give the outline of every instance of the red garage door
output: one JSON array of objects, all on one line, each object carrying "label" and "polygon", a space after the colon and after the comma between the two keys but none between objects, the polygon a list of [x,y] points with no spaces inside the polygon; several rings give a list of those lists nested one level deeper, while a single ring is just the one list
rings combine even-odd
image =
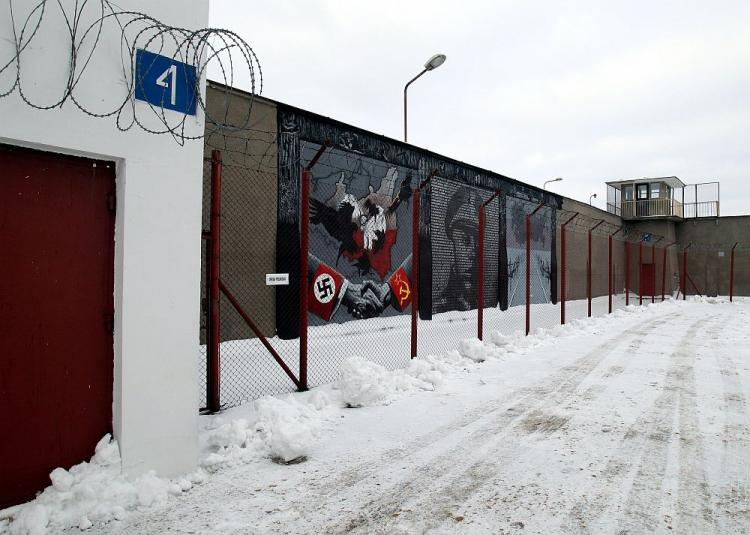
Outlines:
[{"label": "red garage door", "polygon": [[113,301],[114,195],[115,175],[112,163],[0,145],[0,507],[25,501],[49,484],[48,473],[57,466],[69,467],[91,456],[96,442],[112,428],[113,357],[112,317]]}]

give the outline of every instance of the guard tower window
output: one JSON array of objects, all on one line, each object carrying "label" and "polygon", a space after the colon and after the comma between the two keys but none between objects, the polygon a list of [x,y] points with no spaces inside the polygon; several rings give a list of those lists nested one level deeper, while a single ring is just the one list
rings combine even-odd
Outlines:
[{"label": "guard tower window", "polygon": [[651,199],[656,199],[660,198],[660,184],[658,183],[652,183],[650,186],[650,193]]},{"label": "guard tower window", "polygon": [[644,200],[648,199],[648,184],[638,184],[637,187],[637,199],[640,200]]}]

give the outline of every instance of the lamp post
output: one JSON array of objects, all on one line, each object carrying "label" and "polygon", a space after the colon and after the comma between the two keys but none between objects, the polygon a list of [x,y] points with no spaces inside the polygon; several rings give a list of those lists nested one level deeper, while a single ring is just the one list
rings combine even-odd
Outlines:
[{"label": "lamp post", "polygon": [[560,177],[558,177],[553,179],[545,181],[543,185],[543,189],[546,190],[546,187],[548,183],[556,182],[561,181],[564,179]]},{"label": "lamp post", "polygon": [[597,198],[597,194],[595,193],[591,195],[589,200],[589,204],[592,205],[592,200],[595,198]]},{"label": "lamp post", "polygon": [[407,142],[407,91],[409,86],[420,77],[427,72],[435,69],[442,65],[446,61],[446,56],[443,54],[435,54],[424,65],[424,69],[407,83],[404,88],[404,141]]}]

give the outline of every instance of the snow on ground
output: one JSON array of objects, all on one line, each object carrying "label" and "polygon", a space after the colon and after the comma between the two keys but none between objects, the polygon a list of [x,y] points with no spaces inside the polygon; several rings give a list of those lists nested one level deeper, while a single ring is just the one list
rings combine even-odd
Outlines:
[{"label": "snow on ground", "polygon": [[15,516],[13,524],[0,519],[0,533],[60,532],[64,526],[105,534],[175,533],[750,533],[750,418],[746,401],[750,395],[750,300],[730,304],[722,299],[692,299],[618,310],[613,315],[540,330],[530,337],[487,330],[486,342],[456,338],[457,349],[412,361],[406,369],[389,372],[361,358],[346,361],[340,382],[304,393],[250,403],[215,417],[201,417],[202,469],[182,480],[166,481],[152,475],[130,483],[117,474],[117,446],[105,439],[90,464],[54,473],[55,484],[32,503],[0,516]]}]

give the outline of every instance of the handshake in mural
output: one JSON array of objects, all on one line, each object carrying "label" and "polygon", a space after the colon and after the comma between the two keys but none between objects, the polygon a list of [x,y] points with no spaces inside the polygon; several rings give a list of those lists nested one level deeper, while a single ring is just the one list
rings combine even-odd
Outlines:
[{"label": "handshake in mural", "polygon": [[391,306],[402,312],[412,301],[411,273],[411,255],[407,258],[399,268],[395,270],[387,280],[381,283],[369,280],[358,283],[351,282],[337,271],[310,254],[308,258],[308,300],[310,312],[327,321],[335,314],[341,304],[345,306],[349,314],[356,319],[364,319],[376,317],[382,314],[385,309]]},{"label": "handshake in mural", "polygon": [[393,294],[390,285],[386,282],[379,284],[376,282],[367,280],[361,283],[349,283],[343,296],[342,301],[350,315],[357,319],[365,319],[379,316],[388,306],[392,304]]}]

